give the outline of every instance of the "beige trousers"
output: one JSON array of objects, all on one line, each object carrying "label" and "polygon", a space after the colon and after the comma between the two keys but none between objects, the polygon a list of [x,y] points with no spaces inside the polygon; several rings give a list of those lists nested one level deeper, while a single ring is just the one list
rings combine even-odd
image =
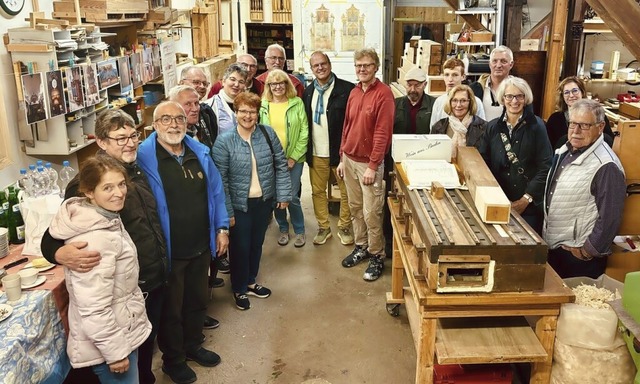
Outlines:
[{"label": "beige trousers", "polygon": [[348,201],[346,188],[343,180],[336,175],[336,167],[331,167],[329,158],[313,156],[313,167],[309,167],[309,173],[312,190],[312,200],[314,209],[314,213],[317,220],[319,229],[325,229],[330,228],[329,217],[327,189],[331,173],[335,176],[341,194],[340,203],[340,212],[338,224],[338,228],[351,228],[351,216]]}]

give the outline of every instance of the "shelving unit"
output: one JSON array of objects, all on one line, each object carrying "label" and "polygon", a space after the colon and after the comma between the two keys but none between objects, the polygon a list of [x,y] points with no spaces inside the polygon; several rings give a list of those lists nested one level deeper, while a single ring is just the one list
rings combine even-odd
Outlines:
[{"label": "shelving unit", "polygon": [[293,24],[250,23],[246,23],[247,49],[247,53],[254,55],[258,62],[258,75],[266,71],[265,60],[265,51],[268,46],[275,43],[279,44],[285,48],[287,60],[287,65],[284,69],[291,74],[294,66],[289,64],[293,62],[294,56],[293,29]]}]

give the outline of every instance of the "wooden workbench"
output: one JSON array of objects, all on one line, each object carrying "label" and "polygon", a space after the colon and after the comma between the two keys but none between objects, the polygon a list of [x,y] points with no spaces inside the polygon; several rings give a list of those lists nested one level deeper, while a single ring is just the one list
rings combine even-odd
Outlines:
[{"label": "wooden workbench", "polygon": [[[561,304],[575,301],[575,297],[570,289],[564,286],[558,275],[547,265],[543,290],[531,292],[475,293],[436,293],[435,287],[429,287],[424,275],[418,273],[418,255],[410,239],[403,241],[402,236],[405,230],[400,218],[391,215],[394,236],[393,241],[392,282],[391,292],[387,293],[387,305],[390,313],[397,314],[397,305],[405,304],[417,354],[416,384],[433,383],[434,375],[433,369],[435,361],[439,364],[465,364],[529,362],[533,364],[530,383],[549,383],[553,351],[557,320]],[[535,332],[523,316],[536,317]],[[398,211],[391,206],[398,203],[391,197],[389,201],[392,212]],[[409,287],[402,287],[405,274],[409,283]]]}]

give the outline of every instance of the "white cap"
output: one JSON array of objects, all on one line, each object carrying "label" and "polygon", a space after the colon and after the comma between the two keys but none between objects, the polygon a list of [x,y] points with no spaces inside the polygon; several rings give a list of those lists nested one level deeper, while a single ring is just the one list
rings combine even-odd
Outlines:
[{"label": "white cap", "polygon": [[426,81],[426,73],[421,68],[415,67],[414,67],[407,72],[404,78],[405,81],[409,81],[412,80],[422,82]]}]

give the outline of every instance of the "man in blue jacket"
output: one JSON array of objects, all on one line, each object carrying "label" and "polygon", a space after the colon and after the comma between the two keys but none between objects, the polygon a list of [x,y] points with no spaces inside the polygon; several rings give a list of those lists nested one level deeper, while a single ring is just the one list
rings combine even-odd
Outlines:
[{"label": "man in blue jacket", "polygon": [[158,343],[163,355],[163,370],[175,383],[192,383],[197,379],[194,371],[186,364],[186,360],[192,360],[201,365],[211,367],[219,364],[220,358],[216,353],[201,347],[201,335],[207,303],[207,271],[212,255],[219,255],[227,251],[229,219],[226,212],[224,192],[220,175],[211,158],[209,148],[186,135],[187,117],[181,105],[176,102],[168,101],[160,104],[154,112],[153,120],[154,133],[139,146],[138,161],[145,173],[157,202],[158,214],[167,245],[167,252],[170,263],[169,283],[166,292],[158,339]]}]

